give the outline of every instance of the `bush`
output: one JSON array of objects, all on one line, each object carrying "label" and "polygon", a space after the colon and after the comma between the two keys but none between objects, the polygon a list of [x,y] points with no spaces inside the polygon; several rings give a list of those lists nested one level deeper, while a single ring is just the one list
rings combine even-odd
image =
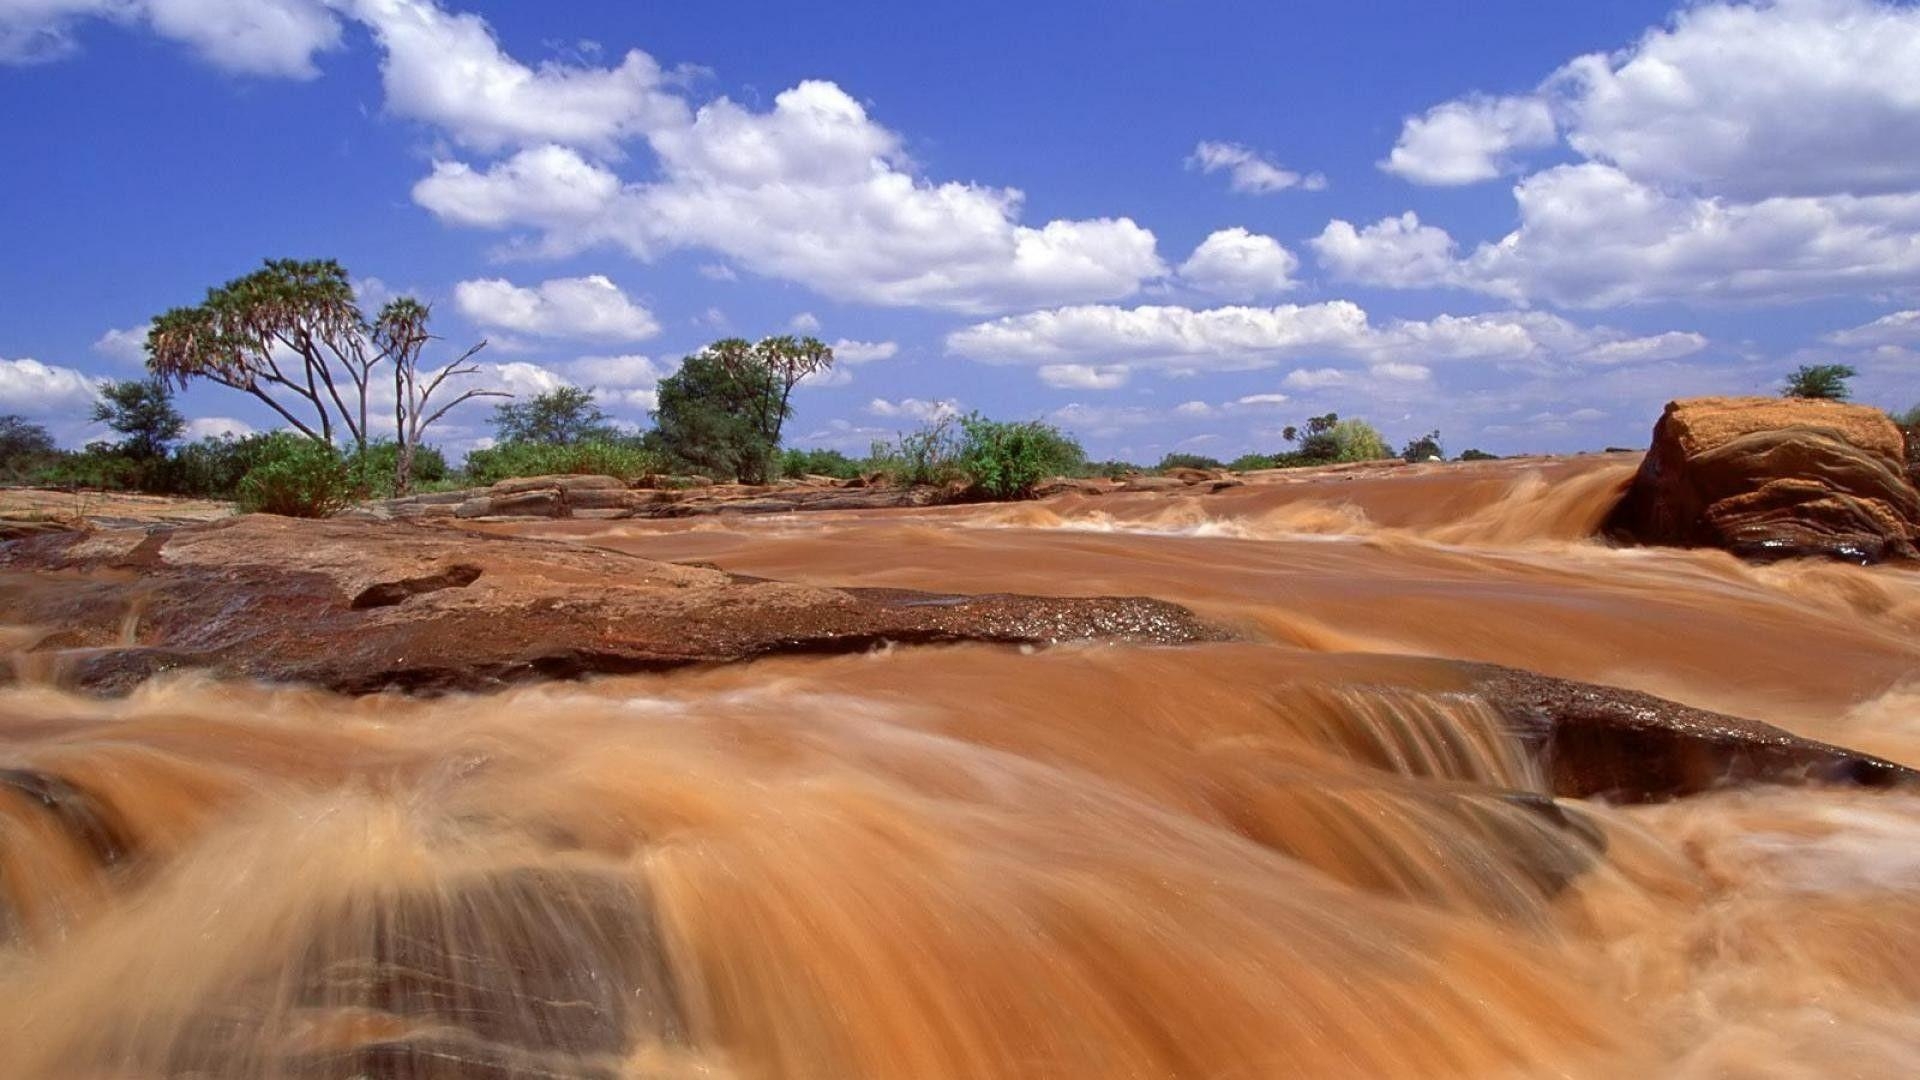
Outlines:
[{"label": "bush", "polygon": [[765,430],[761,410],[775,390],[770,369],[753,364],[731,370],[717,354],[703,353],[684,359],[678,372],[659,382],[654,431],[648,435],[648,445],[681,466],[719,478],[757,483],[765,480],[774,469],[777,446]]},{"label": "bush", "polygon": [[1292,455],[1270,455],[1251,453],[1236,458],[1226,466],[1232,470],[1242,472],[1282,467],[1282,460]]},{"label": "bush", "polygon": [[471,451],[465,460],[464,471],[467,481],[476,485],[488,485],[507,478],[556,474],[596,474],[613,476],[630,482],[665,470],[666,462],[662,455],[644,447],[638,439],[622,437],[615,439],[597,439],[566,445],[517,441]]},{"label": "bush", "polygon": [[972,494],[999,499],[1029,497],[1041,479],[1075,472],[1085,461],[1084,449],[1074,440],[1054,426],[1038,421],[1000,422],[972,413],[959,420],[962,433],[959,466],[968,478]]},{"label": "bush", "polygon": [[1334,446],[1334,460],[1343,463],[1387,459],[1395,456],[1383,436],[1366,421],[1354,419],[1339,420],[1333,427],[1330,433]]},{"label": "bush", "polygon": [[124,455],[114,445],[95,441],[79,452],[61,454],[46,464],[32,479],[35,484],[48,487],[129,490],[137,488],[142,476],[141,465]]},{"label": "bush", "polygon": [[1117,480],[1145,471],[1142,467],[1130,462],[1114,459],[1109,460],[1085,462],[1071,474],[1083,477],[1098,477]]},{"label": "bush", "polygon": [[0,416],[0,481],[17,482],[35,476],[55,463],[61,455],[51,434],[44,426],[27,421],[23,416],[11,415]]},{"label": "bush", "polygon": [[1444,453],[1440,440],[1440,434],[1438,429],[1407,442],[1400,456],[1409,463],[1423,462],[1432,459],[1444,459]]},{"label": "bush", "polygon": [[[363,451],[356,451],[348,457],[347,463],[357,498],[392,498],[395,494],[400,448],[396,441],[383,439],[369,443]],[[451,471],[444,455],[438,448],[424,444],[416,447],[410,471],[415,490],[447,480]]]},{"label": "bush", "polygon": [[894,483],[906,485],[945,485],[966,479],[960,463],[963,446],[957,417],[943,412],[917,432],[902,435],[896,443],[875,442],[871,448],[867,465],[871,470],[882,474]]},{"label": "bush", "polygon": [[1497,455],[1491,454],[1478,449],[1471,448],[1459,454],[1457,461],[1478,461],[1497,460]]},{"label": "bush", "polygon": [[1180,469],[1218,470],[1226,467],[1219,460],[1206,456],[1192,453],[1174,452],[1164,456],[1155,468],[1161,471]]},{"label": "bush", "polygon": [[852,479],[862,475],[862,463],[855,461],[837,450],[827,449],[803,450],[789,447],[781,453],[779,463],[779,475],[789,478],[798,478],[810,475],[828,476],[840,479]]},{"label": "bush", "polygon": [[1832,400],[1846,400],[1849,396],[1848,381],[1858,374],[1849,364],[1820,364],[1816,365],[1802,365],[1789,375],[1783,388],[1783,396],[1787,397]]},{"label": "bush", "polygon": [[261,460],[248,471],[238,485],[238,502],[242,511],[310,518],[324,517],[348,505],[353,487],[347,464],[334,448],[304,437],[274,438],[262,448]]}]

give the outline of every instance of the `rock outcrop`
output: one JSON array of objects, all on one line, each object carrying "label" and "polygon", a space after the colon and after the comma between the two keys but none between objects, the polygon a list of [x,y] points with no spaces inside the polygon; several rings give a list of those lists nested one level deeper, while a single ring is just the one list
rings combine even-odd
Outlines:
[{"label": "rock outcrop", "polygon": [[1560,679],[1496,665],[1460,664],[1465,691],[1492,704],[1538,761],[1554,795],[1565,798],[1603,797],[1616,802],[1662,801],[1729,786],[1753,784],[1824,784],[1878,788],[1920,788],[1920,772],[1890,761],[1802,737],[1762,722],[1706,711],[1634,691]]},{"label": "rock outcrop", "polygon": [[1878,409],[1827,401],[1763,398],[1703,398],[1671,402],[1654,430],[1653,443],[1629,489],[1602,527],[1613,539],[1644,544],[1723,548],[1749,559],[1819,556],[1862,563],[1920,558],[1920,495],[1905,474],[1903,434]]},{"label": "rock outcrop", "polygon": [[479,689],[515,680],[651,670],[786,652],[855,652],[883,643],[979,642],[1029,644],[1090,640],[1173,643],[1223,639],[1228,636],[1177,605],[1151,599],[947,595],[883,589],[835,589],[768,581],[561,542],[477,535],[430,525],[342,520],[310,521],[255,515],[172,530],[121,530],[33,537],[0,547],[0,606],[10,624],[49,628],[46,636],[17,660],[63,683],[105,691],[124,690],[152,673],[187,666],[226,676],[304,683],[345,691]]}]

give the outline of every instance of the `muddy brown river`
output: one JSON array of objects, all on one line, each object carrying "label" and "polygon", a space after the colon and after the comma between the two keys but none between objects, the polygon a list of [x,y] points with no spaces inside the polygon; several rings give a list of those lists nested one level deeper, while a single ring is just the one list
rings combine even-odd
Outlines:
[{"label": "muddy brown river", "polygon": [[1276,473],[1219,493],[1113,494],[964,508],[483,526],[796,582],[976,592],[1149,596],[1181,603],[1247,640],[1190,646],[918,647],[526,686],[484,696],[362,697],[172,675],[110,700],[28,681],[1,690],[0,847],[0,1077],[873,1077],[1906,1077],[1920,1061],[1920,795],[1764,785],[1643,806],[1559,800],[1487,706],[1436,683],[1427,657],[1486,661],[1649,693],[1920,764],[1920,571],[1827,564],[1746,565],[1718,552],[1612,548],[1589,538],[1636,464],[1603,456],[1290,477]]}]

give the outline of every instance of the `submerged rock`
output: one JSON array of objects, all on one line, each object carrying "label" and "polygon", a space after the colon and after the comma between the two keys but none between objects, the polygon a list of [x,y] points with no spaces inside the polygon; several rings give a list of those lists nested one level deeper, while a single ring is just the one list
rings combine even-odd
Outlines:
[{"label": "submerged rock", "polygon": [[1805,738],[1762,722],[1715,713],[1633,691],[1561,679],[1494,665],[1463,664],[1468,691],[1494,705],[1539,763],[1553,795],[1571,798],[1603,797],[1618,802],[1654,802],[1745,784],[1824,784],[1878,788],[1920,788],[1920,772],[1894,762]]},{"label": "submerged rock", "polygon": [[1747,558],[1827,557],[1862,563],[1920,558],[1920,496],[1906,474],[1902,433],[1883,412],[1873,408],[1819,400],[1760,398],[1701,398],[1671,402],[1654,430],[1653,444],[1633,482],[1602,528],[1614,538],[1635,543],[1723,548]]},{"label": "submerged rock", "polygon": [[21,662],[70,685],[119,692],[158,671],[185,666],[222,675],[314,684],[342,691],[478,689],[515,680],[661,669],[787,652],[853,652],[885,643],[983,642],[1032,645],[1091,639],[1169,644],[1228,637],[1178,605],[1152,599],[945,595],[901,590],[827,588],[762,580],[561,542],[486,536],[415,524],[345,520],[311,521],[256,515],[168,531],[115,531],[35,537],[0,548],[0,603],[10,622],[53,628]]}]

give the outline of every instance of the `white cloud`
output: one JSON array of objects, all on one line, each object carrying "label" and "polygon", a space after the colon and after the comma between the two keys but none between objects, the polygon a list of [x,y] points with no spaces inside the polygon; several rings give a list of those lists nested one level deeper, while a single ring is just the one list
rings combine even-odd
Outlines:
[{"label": "white cloud", "polygon": [[1130,369],[1123,365],[1101,365],[1066,364],[1062,365],[1042,365],[1037,372],[1042,382],[1053,388],[1099,390],[1116,389],[1126,384],[1130,376]]},{"label": "white cloud", "polygon": [[620,181],[611,171],[583,160],[576,152],[554,144],[525,149],[482,173],[459,161],[435,161],[430,174],[413,186],[413,200],[443,220],[458,225],[488,228],[526,226],[557,232],[581,228],[610,207],[620,192]]},{"label": "white cloud", "polygon": [[724,264],[710,264],[701,264],[698,271],[701,275],[709,280],[725,282],[734,282],[738,280],[738,275],[732,268]]},{"label": "white cloud", "polygon": [[803,334],[814,334],[819,332],[822,325],[817,316],[810,312],[801,312],[789,319],[788,328],[793,332]]},{"label": "white cloud", "polygon": [[1233,404],[1242,407],[1262,408],[1278,406],[1290,402],[1289,396],[1283,393],[1260,393],[1243,396],[1235,400]]},{"label": "white cloud", "polygon": [[1406,119],[1399,140],[1379,167],[1416,183],[1435,185],[1460,185],[1491,179],[1508,170],[1508,155],[1515,150],[1550,146],[1558,140],[1552,112],[1545,100],[1535,97],[1473,97],[1436,106],[1421,116]]},{"label": "white cloud", "polygon": [[1333,219],[1311,243],[1322,266],[1340,280],[1400,288],[1425,288],[1459,283],[1461,276],[1454,239],[1443,229],[1422,224],[1415,213],[1410,211],[1358,229],[1345,220]]},{"label": "white cloud", "polygon": [[899,135],[871,121],[864,107],[831,82],[809,81],[780,93],[769,111],[754,111],[723,97],[705,105],[686,123],[669,124],[644,134],[660,165],[657,180],[622,183],[612,172],[561,146],[530,149],[484,171],[443,160],[415,190],[416,201],[452,223],[495,228],[522,227],[538,230],[540,250],[557,254],[609,243],[644,259],[677,247],[710,250],[758,274],[801,283],[828,297],[893,306],[921,306],[975,313],[1076,300],[1122,298],[1165,273],[1152,233],[1126,218],[1055,220],[1036,227],[1018,223],[1023,195],[1017,190],[923,179],[904,155]]},{"label": "white cloud", "polygon": [[1424,379],[1428,363],[1477,362],[1521,366],[1553,363],[1622,365],[1686,355],[1706,347],[1701,336],[1677,331],[1640,338],[1608,327],[1583,327],[1549,313],[1522,311],[1372,323],[1364,310],[1347,300],[1315,304],[1201,309],[1173,306],[1117,307],[1091,304],[1006,317],[956,330],[946,338],[949,352],[990,364],[1026,364],[1057,368],[1101,362],[1153,367],[1169,372],[1255,370],[1298,358],[1339,357],[1356,359],[1374,366],[1379,377],[1403,381]]},{"label": "white cloud", "polygon": [[1224,171],[1228,174],[1230,190],[1247,194],[1269,194],[1296,187],[1311,191],[1323,190],[1326,186],[1325,177],[1319,174],[1303,175],[1276,165],[1253,149],[1237,143],[1213,141],[1201,141],[1187,160],[1187,167],[1208,174]]},{"label": "white cloud", "polygon": [[1292,275],[1299,265],[1297,257],[1271,237],[1236,227],[1216,231],[1206,237],[1176,272],[1185,284],[1207,294],[1230,300],[1245,300],[1286,291],[1298,286]]},{"label": "white cloud", "polygon": [[227,436],[242,437],[254,434],[256,429],[245,421],[229,417],[212,416],[195,418],[187,422],[185,436],[188,440],[198,440],[203,438]]},{"label": "white cloud", "polygon": [[97,398],[100,380],[73,369],[43,363],[32,358],[10,359],[0,358],[0,412],[9,412],[37,418],[79,416],[89,412]]},{"label": "white cloud", "polygon": [[145,346],[150,324],[144,324],[140,326],[121,329],[110,328],[94,341],[91,348],[96,353],[127,365],[143,365],[146,357]]},{"label": "white cloud", "polygon": [[565,369],[567,376],[579,385],[610,389],[651,387],[667,374],[659,365],[645,355],[612,355],[608,356],[584,356],[568,364]]},{"label": "white cloud", "polygon": [[1287,387],[1302,390],[1315,390],[1345,385],[1351,380],[1350,372],[1328,367],[1315,369],[1297,369],[1290,372],[1283,381]]},{"label": "white cloud", "polygon": [[73,36],[77,23],[101,17],[128,26],[142,26],[162,38],[186,44],[215,66],[241,74],[305,79],[318,75],[313,55],[339,45],[341,27],[328,5],[320,0],[8,0],[0,5],[0,63],[34,63],[64,58],[78,49]]},{"label": "white cloud", "polygon": [[1920,310],[1907,310],[1893,313],[1859,326],[1826,335],[1823,340],[1831,344],[1852,347],[1887,346],[1920,343]]},{"label": "white cloud", "polygon": [[1743,198],[1912,191],[1920,182],[1920,80],[1920,7],[1867,0],[1776,0],[1763,3],[1711,3],[1681,9],[1669,26],[1649,31],[1635,46],[1616,55],[1586,55],[1568,65],[1550,81],[1565,99],[1571,146],[1593,159],[1612,164],[1639,181]]},{"label": "white cloud", "polygon": [[[1416,180],[1461,181],[1494,175],[1504,151],[1547,141],[1540,110],[1549,110],[1576,161],[1527,175],[1514,187],[1518,224],[1509,234],[1460,256],[1449,234],[1405,216],[1359,230],[1337,220],[1314,242],[1325,267],[1348,280],[1401,288],[1461,287],[1507,298],[1588,307],[1680,300],[1779,302],[1920,286],[1920,159],[1911,150],[1920,134],[1920,7],[1869,0],[1766,0],[1693,4],[1619,53],[1581,56],[1556,71],[1531,95],[1499,99],[1472,97],[1444,104],[1409,125],[1393,155]],[[1453,118],[1434,129],[1483,135],[1434,142],[1466,150],[1457,155],[1415,153],[1431,131],[1418,125],[1433,117]]]},{"label": "white cloud", "polygon": [[890,340],[874,342],[852,340],[842,338],[831,343],[836,365],[858,365],[890,359],[898,354],[898,344]]},{"label": "white cloud", "polygon": [[871,399],[865,410],[871,415],[884,418],[905,418],[923,422],[943,416],[956,415],[960,412],[960,405],[955,399],[926,400],[910,397],[895,401],[879,398]]},{"label": "white cloud", "polygon": [[382,72],[388,110],[436,125],[463,144],[485,151],[553,143],[614,155],[621,140],[685,121],[686,105],[670,88],[658,64],[643,51],[629,51],[615,68],[591,68],[550,61],[533,69],[503,52],[486,21],[476,14],[446,12],[429,0],[337,0],[368,26],[384,51]]},{"label": "white cloud", "polygon": [[535,287],[522,287],[500,278],[463,281],[455,286],[455,303],[462,314],[483,327],[550,338],[631,341],[652,337],[661,329],[650,311],[634,302],[605,275],[548,280]]}]

